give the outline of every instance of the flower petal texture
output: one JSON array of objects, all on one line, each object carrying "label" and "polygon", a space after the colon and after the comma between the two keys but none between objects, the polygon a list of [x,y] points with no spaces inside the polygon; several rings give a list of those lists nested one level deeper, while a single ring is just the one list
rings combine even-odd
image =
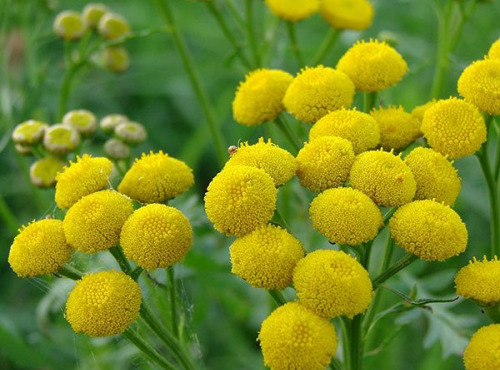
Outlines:
[{"label": "flower petal texture", "polygon": [[337,29],[364,30],[371,26],[374,14],[373,5],[368,0],[320,0],[320,13],[325,20],[333,27]]},{"label": "flower petal texture", "polygon": [[417,106],[411,111],[411,115],[421,121],[423,120],[424,113],[431,107],[436,104],[437,100],[433,99],[424,104]]},{"label": "flower petal texture", "polygon": [[455,278],[455,285],[457,294],[466,298],[471,299],[483,305],[500,303],[500,262],[496,256],[490,260],[487,260],[485,256],[482,261],[475,258],[466,266],[459,270]]},{"label": "flower petal texture", "polygon": [[390,149],[399,150],[405,148],[421,135],[420,128],[421,122],[403,109],[401,106],[390,106],[386,108],[382,107],[373,110],[369,113],[378,123],[380,131],[380,146],[386,150]]},{"label": "flower petal texture", "polygon": [[496,370],[500,368],[500,324],[492,324],[481,328],[474,334],[464,352],[463,358],[466,370]]},{"label": "flower petal texture", "polygon": [[265,0],[266,4],[273,14],[283,19],[291,22],[295,22],[307,18],[318,11],[319,5],[319,0]]}]

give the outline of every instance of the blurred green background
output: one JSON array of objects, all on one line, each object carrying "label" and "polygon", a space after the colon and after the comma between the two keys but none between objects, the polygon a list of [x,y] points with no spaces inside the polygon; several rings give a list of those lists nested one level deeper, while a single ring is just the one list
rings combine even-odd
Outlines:
[{"label": "blurred green background", "polygon": [[[261,323],[273,306],[266,292],[250,288],[245,282],[230,273],[228,247],[232,240],[216,233],[205,217],[202,202],[205,187],[219,170],[212,141],[201,110],[169,34],[160,32],[146,37],[130,40],[126,46],[131,56],[131,70],[118,76],[97,68],[86,69],[79,77],[70,100],[70,109],[89,109],[99,117],[112,113],[121,113],[145,125],[149,134],[148,141],[133,150],[136,156],[145,151],[160,149],[186,162],[195,170],[196,184],[191,191],[172,202],[190,218],[195,230],[195,242],[185,262],[177,267],[194,352],[201,353],[207,369],[261,369],[263,365],[256,337]],[[33,118],[55,123],[59,90],[64,70],[62,42],[52,34],[52,22],[59,11],[68,9],[80,11],[88,1],[1,0],[0,5],[1,66],[0,71],[0,206],[11,209],[16,219],[0,221],[0,369],[109,369],[148,368],[149,364],[138,356],[135,349],[119,338],[89,339],[82,335],[75,335],[63,317],[64,300],[73,283],[57,278],[19,279],[10,269],[7,258],[16,227],[54,212],[53,190],[36,189],[30,184],[28,169],[33,159],[18,155],[9,139],[14,124]],[[399,316],[389,316],[381,321],[367,342],[366,369],[461,369],[462,365],[460,354],[472,332],[489,321],[472,302],[460,300],[452,304],[432,305],[432,309],[415,309]],[[401,104],[408,110],[429,100],[435,57],[437,24],[433,0],[373,1],[376,12],[373,26],[365,32],[343,32],[339,42],[326,59],[325,65],[334,66],[340,55],[357,39],[376,37],[382,32],[393,34],[399,51],[409,64],[410,71],[400,84],[380,94],[384,104]],[[178,24],[196,61],[202,81],[215,108],[215,114],[227,145],[270,135],[279,145],[290,149],[286,141],[270,122],[256,128],[241,127],[232,120],[231,103],[237,86],[247,72],[234,57],[233,51],[203,2],[171,0]],[[465,253],[444,263],[417,262],[400,276],[391,280],[391,285],[406,293],[416,289],[419,297],[454,297],[453,276],[472,256],[481,256],[488,251],[489,221],[487,197],[481,172],[475,158],[470,157],[455,161],[462,181],[462,191],[455,207],[466,223],[469,233],[469,245]],[[456,81],[460,73],[471,61],[482,58],[493,41],[500,37],[500,3],[496,1],[480,5],[465,27],[451,60],[444,96],[456,95]],[[307,250],[332,247],[313,229],[307,216],[311,194],[300,188],[295,179],[280,190],[279,205],[293,232],[303,241]],[[298,71],[283,23],[269,13],[261,0],[255,3],[256,31],[263,51],[271,39],[267,67],[280,68],[294,74]],[[126,18],[135,32],[163,27],[162,19],[150,1],[111,0],[104,3]],[[310,61],[330,28],[318,14],[298,24],[299,45]],[[96,270],[115,265],[105,254],[99,254],[79,263]],[[97,134],[87,151],[102,155],[103,137]],[[374,259],[381,259],[380,249],[385,237],[384,232],[375,242]],[[164,299],[158,289],[148,289],[149,298],[161,303]],[[384,292],[384,308],[398,301],[396,296]],[[294,121],[294,129],[303,134],[308,128]],[[234,36],[244,42],[242,34],[238,32]],[[223,11],[230,22],[230,13]],[[159,271],[157,279],[164,279]]]}]

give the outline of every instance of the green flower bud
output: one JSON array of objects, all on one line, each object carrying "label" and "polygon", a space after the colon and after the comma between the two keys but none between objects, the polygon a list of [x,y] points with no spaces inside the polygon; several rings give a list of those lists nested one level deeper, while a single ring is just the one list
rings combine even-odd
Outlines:
[{"label": "green flower bud", "polygon": [[61,124],[56,124],[49,127],[46,131],[43,142],[44,146],[48,151],[53,153],[62,155],[70,152],[76,149],[80,143],[80,135],[78,131],[72,127]]},{"label": "green flower bud", "polygon": [[54,185],[56,180],[56,174],[64,168],[65,163],[54,157],[47,157],[42,159],[38,160],[31,165],[30,170],[30,178],[33,184],[38,187],[49,187]]},{"label": "green flower bud", "polygon": [[109,11],[108,7],[106,5],[99,3],[89,3],[84,7],[83,12],[83,19],[87,22],[88,26],[96,30],[100,20],[105,13]]},{"label": "green flower bud", "polygon": [[130,31],[130,27],[128,23],[124,18],[119,15],[114,13],[108,12],[103,15],[99,22],[98,30],[101,35],[108,40],[113,40],[121,38],[128,34]]},{"label": "green flower bud", "polygon": [[117,125],[124,122],[129,122],[129,120],[127,116],[119,114],[111,114],[102,118],[100,122],[100,127],[103,132],[107,134],[112,134],[114,131]]},{"label": "green flower bud", "polygon": [[34,120],[28,120],[17,125],[14,129],[12,136],[13,141],[17,144],[21,144],[25,146],[35,144],[42,141],[45,131],[49,124]]},{"label": "green flower bud", "polygon": [[130,61],[129,54],[125,48],[119,47],[113,48],[106,48],[102,53],[102,60],[105,67],[112,72],[118,74],[123,73],[128,70],[130,65]]},{"label": "green flower bud", "polygon": [[95,132],[97,128],[97,119],[93,113],[87,110],[74,110],[69,112],[64,115],[62,124],[75,128],[80,134],[85,135],[89,135]]},{"label": "green flower bud", "polygon": [[115,134],[117,138],[130,145],[137,145],[145,141],[147,137],[147,133],[143,125],[136,122],[129,122],[125,123],[120,123],[115,129]]},{"label": "green flower bud", "polygon": [[66,40],[76,40],[80,39],[85,32],[87,28],[87,24],[86,23],[79,13],[72,11],[64,11],[58,14],[53,24],[53,29],[57,36]]},{"label": "green flower bud", "polygon": [[113,138],[106,140],[104,147],[104,151],[107,155],[109,157],[113,159],[127,159],[130,155],[130,148],[124,143],[120,140]]}]

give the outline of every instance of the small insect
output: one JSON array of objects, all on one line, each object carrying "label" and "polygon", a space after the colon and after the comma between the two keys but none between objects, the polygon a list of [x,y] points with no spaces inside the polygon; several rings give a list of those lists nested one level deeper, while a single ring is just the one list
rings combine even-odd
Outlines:
[{"label": "small insect", "polygon": [[238,150],[237,146],[232,145],[230,146],[229,146],[227,150],[230,156],[231,156]]}]

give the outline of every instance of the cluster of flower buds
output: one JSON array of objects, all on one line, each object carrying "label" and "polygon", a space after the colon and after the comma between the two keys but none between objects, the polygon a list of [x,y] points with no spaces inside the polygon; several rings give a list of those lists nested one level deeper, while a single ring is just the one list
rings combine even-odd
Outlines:
[{"label": "cluster of flower buds", "polygon": [[126,159],[130,157],[130,148],[138,145],[144,142],[147,137],[147,132],[143,125],[137,122],[130,121],[127,116],[120,114],[111,114],[104,117],[100,120],[100,127],[103,133],[111,137],[104,143],[104,150],[107,156],[113,159],[118,160]]}]

